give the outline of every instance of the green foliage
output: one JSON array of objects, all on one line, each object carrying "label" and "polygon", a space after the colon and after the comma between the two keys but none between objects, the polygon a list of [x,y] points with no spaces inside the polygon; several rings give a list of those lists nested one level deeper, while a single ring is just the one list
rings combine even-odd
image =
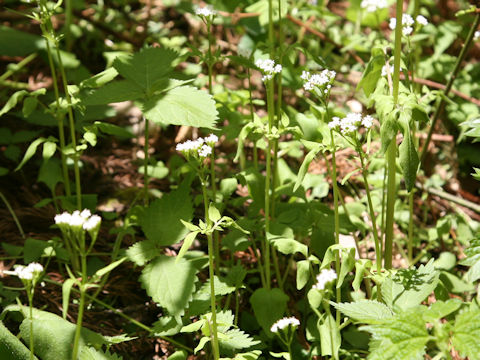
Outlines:
[{"label": "green foliage", "polygon": [[460,264],[465,266],[469,266],[466,276],[467,281],[472,283],[480,279],[480,238],[475,238],[477,239],[472,240],[469,247],[465,251],[466,258],[461,261]]},{"label": "green foliage", "polygon": [[459,352],[461,356],[474,360],[480,359],[480,344],[478,341],[480,334],[480,310],[476,308],[464,312],[456,317],[453,329],[452,344],[455,349]]},{"label": "green foliage", "polygon": [[13,334],[6,328],[2,321],[0,321],[0,358],[4,360],[25,360],[29,359],[30,353],[29,349]]},{"label": "green foliage", "polygon": [[259,288],[251,295],[250,300],[255,316],[259,324],[268,335],[270,337],[274,335],[270,331],[271,326],[284,315],[287,306],[288,296],[281,290],[277,288],[271,289]]},{"label": "green foliage", "polygon": [[183,314],[187,305],[191,298],[195,288],[195,280],[196,270],[190,262],[184,259],[177,262],[174,257],[161,255],[147,265],[143,270],[140,279],[142,286],[152,298],[156,302],[174,316]]},{"label": "green foliage", "polygon": [[378,324],[383,322],[387,319],[392,318],[393,312],[384,304],[374,300],[361,300],[356,302],[348,303],[343,303],[333,304],[335,308],[341,311],[342,313],[356,321],[363,323],[370,324]]}]

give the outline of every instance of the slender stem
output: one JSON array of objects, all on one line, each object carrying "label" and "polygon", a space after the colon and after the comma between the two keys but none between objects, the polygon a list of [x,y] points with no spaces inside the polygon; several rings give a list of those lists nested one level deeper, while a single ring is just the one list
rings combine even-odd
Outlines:
[{"label": "slender stem", "polygon": [[[212,234],[208,232],[207,237],[208,246],[209,266],[210,290],[211,310],[212,314],[211,318],[212,322],[212,340],[211,338],[214,360],[218,360],[220,355],[219,351],[218,336],[217,331],[216,308],[216,303],[214,281],[214,274],[215,270],[214,261],[214,251]],[[205,219],[207,224],[207,228],[211,227],[212,223],[208,214],[209,205],[209,201],[207,193],[206,182],[202,174],[200,178],[202,185],[203,195],[205,214]]]},{"label": "slender stem", "polygon": [[149,206],[149,176],[148,172],[149,158],[149,120],[147,119],[143,116],[144,126],[144,139],[145,137],[144,144],[144,200],[145,206]]},{"label": "slender stem", "polygon": [[[58,128],[60,145],[60,150],[62,166],[62,171],[64,180],[65,192],[68,197],[71,196],[70,179],[69,181],[68,170],[66,160],[66,155],[64,154],[65,144],[65,138],[63,121],[63,117],[60,111],[60,98],[57,80],[56,70],[54,64],[50,44],[48,38],[46,37],[47,54],[49,63],[56,102],[56,115],[58,124]],[[41,25],[42,31],[46,36],[47,32],[44,25]]]},{"label": "slender stem", "polygon": [[211,52],[212,46],[211,25],[211,20],[207,18],[207,27],[208,47],[207,53],[208,61],[207,59],[208,75],[208,86],[209,94],[213,94],[212,89],[212,75],[213,61],[212,50]]},{"label": "slender stem", "polygon": [[65,95],[67,102],[67,111],[69,120],[70,132],[71,139],[74,152],[74,171],[76,190],[77,206],[78,210],[82,208],[81,195],[81,189],[79,164],[79,156],[77,152],[76,144],[76,140],[75,125],[73,114],[71,97],[69,93],[67,80],[65,71],[61,57],[58,41],[56,44],[56,49],[58,60],[59,68],[62,79]]},{"label": "slender stem", "polygon": [[6,198],[0,190],[0,198],[2,199],[15,222],[18,229],[23,239],[27,238],[26,237],[23,229],[19,221],[19,220],[10,204]]},{"label": "slender stem", "polygon": [[[331,137],[332,165],[332,170],[331,174],[333,187],[334,207],[335,234],[335,244],[339,245],[339,233],[340,229],[339,220],[339,209],[338,203],[339,193],[336,174],[337,170],[336,165],[336,155],[334,134],[332,129],[330,133]],[[340,258],[339,251],[336,251],[335,256],[335,270],[338,275],[340,272]],[[337,303],[341,303],[341,289],[337,287],[336,292],[336,299]],[[336,322],[338,326],[340,324],[341,314],[337,308],[336,315]]]},{"label": "slender stem", "polygon": [[409,266],[412,262],[413,252],[413,221],[414,195],[414,191],[412,190],[409,194],[408,200],[409,202],[409,216],[408,237],[408,245],[407,243],[408,251],[408,258]]},{"label": "slender stem", "polygon": [[377,272],[379,274],[381,273],[382,263],[382,256],[380,246],[380,242],[378,236],[378,231],[376,223],[376,219],[375,212],[373,207],[369,185],[367,177],[367,169],[366,169],[364,157],[362,153],[361,147],[357,152],[359,153],[362,169],[362,173],[366,191],[367,198],[372,226],[372,230],[375,243],[376,258]]},{"label": "slender stem", "polygon": [[[210,157],[210,180],[212,189],[212,193],[213,203],[216,204],[216,197],[217,189],[216,185],[215,162],[215,154],[213,150]],[[219,274],[220,268],[220,264],[221,260],[220,253],[220,239],[218,231],[214,231],[213,235],[214,237],[214,244],[215,264],[215,268]]]},{"label": "slender stem", "polygon": [[[391,269],[392,265],[393,234],[394,220],[394,209],[396,194],[395,178],[396,176],[396,153],[397,149],[396,142],[396,136],[394,136],[387,149],[387,177],[387,204],[385,237],[384,262],[385,269]],[[394,63],[393,84],[393,97],[394,107],[396,107],[398,103],[400,66],[402,43],[402,26],[396,26],[395,31]],[[403,0],[397,0],[396,5],[396,20],[397,24],[402,24],[403,8]]]},{"label": "slender stem", "polygon": [[435,126],[445,106],[445,99],[449,94],[457,75],[461,67],[462,62],[465,57],[474,37],[475,32],[477,29],[480,22],[480,12],[477,12],[473,23],[468,34],[464,44],[454,66],[454,68],[443,92],[443,97],[439,98],[437,106],[434,114],[432,119],[432,123],[428,133],[427,138],[423,147],[420,158],[420,162],[424,163],[429,144],[430,143]]},{"label": "slender stem", "polygon": [[66,47],[67,51],[71,51],[72,47],[72,36],[71,32],[72,16],[73,11],[72,10],[72,0],[65,0],[65,35]]},{"label": "slender stem", "polygon": [[[27,289],[28,293],[29,307],[30,327],[30,336],[29,340],[30,348],[30,357],[29,355],[30,360],[34,360],[34,344],[33,323],[33,288],[31,292],[30,289]],[[33,287],[33,283],[29,285]]]},{"label": "slender stem", "polygon": [[387,172],[387,168],[385,165],[384,170],[384,172],[382,184],[382,205],[381,224],[381,231],[380,244],[382,255],[383,253],[383,245],[385,230],[385,209],[386,205],[385,200],[386,202],[386,196],[385,192],[386,188]]},{"label": "slender stem", "polygon": [[272,0],[268,0],[268,21],[269,19],[268,28],[268,39],[269,41],[270,55],[272,59],[274,57],[275,49],[274,33],[273,20],[273,2]]},{"label": "slender stem", "polygon": [[85,298],[87,278],[87,267],[85,251],[84,246],[83,247],[81,256],[82,278],[80,288],[80,300],[78,313],[77,318],[76,328],[73,347],[72,356],[72,360],[77,360],[78,356],[79,345],[81,333],[85,303]]},{"label": "slender stem", "polygon": [[6,81],[5,80],[16,72],[20,70],[29,63],[37,57],[38,55],[37,53],[33,53],[28,56],[22,60],[11,69],[7,70],[5,73],[0,76],[0,82]]}]

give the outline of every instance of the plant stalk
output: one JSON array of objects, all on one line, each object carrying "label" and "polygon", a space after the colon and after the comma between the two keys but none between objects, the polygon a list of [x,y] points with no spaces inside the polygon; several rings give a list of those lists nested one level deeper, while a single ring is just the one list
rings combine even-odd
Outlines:
[{"label": "plant stalk", "polygon": [[149,158],[149,120],[144,117],[143,115],[144,127],[144,167],[144,202],[146,207],[148,207],[149,203],[149,176],[148,172]]}]

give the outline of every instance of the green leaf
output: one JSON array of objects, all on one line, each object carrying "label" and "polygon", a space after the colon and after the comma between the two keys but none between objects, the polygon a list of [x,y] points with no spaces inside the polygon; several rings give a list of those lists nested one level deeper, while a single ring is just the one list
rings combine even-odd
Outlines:
[{"label": "green leaf", "polygon": [[[169,171],[168,167],[161,161],[159,161],[154,165],[147,165],[147,171],[150,177],[152,177],[158,179],[162,179],[166,177],[168,175]],[[144,174],[145,170],[144,166],[142,166],[138,169],[139,173]]]},{"label": "green leaf", "polygon": [[382,68],[385,64],[385,57],[382,55],[375,55],[377,56],[372,56],[365,70],[362,75],[362,77],[356,89],[362,88],[364,91],[366,96],[369,97],[371,93],[375,90],[378,80],[381,75]]},{"label": "green leaf", "polygon": [[375,300],[361,300],[356,302],[346,303],[331,303],[335,308],[339,310],[345,315],[351,318],[356,321],[368,324],[376,324],[380,323],[384,320],[392,317],[393,313],[386,305]]},{"label": "green leaf", "polygon": [[138,266],[142,266],[157,256],[161,254],[160,250],[159,250],[154,241],[150,240],[143,240],[132,245],[126,250],[126,254],[129,260],[133,262]]},{"label": "green leaf", "polygon": [[471,173],[471,174],[475,179],[480,181],[480,168],[473,168],[475,172],[476,173]]},{"label": "green leaf", "polygon": [[45,39],[40,36],[31,34],[27,32],[16,30],[12,27],[8,26],[0,26],[0,49],[2,49],[2,55],[7,56],[25,56],[37,51],[45,48]]},{"label": "green leaf", "polygon": [[155,336],[171,336],[175,335],[180,332],[182,327],[182,323],[177,321],[174,316],[162,316],[153,325],[153,332]]},{"label": "green leaf", "polygon": [[480,279],[480,239],[477,238],[471,241],[469,247],[465,251],[466,258],[459,262],[462,265],[470,267],[465,276],[468,282],[472,283]]},{"label": "green leaf", "polygon": [[45,249],[50,246],[48,242],[43,240],[39,240],[31,238],[27,238],[25,242],[24,249],[24,254],[23,258],[25,263],[27,264],[31,262],[39,260],[43,254]]},{"label": "green leaf", "polygon": [[382,122],[380,131],[382,148],[381,149],[382,153],[385,153],[391,141],[395,139],[398,130],[397,121],[397,117],[399,113],[397,109],[386,116]]},{"label": "green leaf", "polygon": [[162,246],[168,246],[176,243],[182,240],[188,231],[180,220],[191,221],[193,214],[193,209],[190,196],[187,188],[181,188],[167,194],[151,203],[149,207],[144,211],[143,216],[138,220],[147,238],[152,241],[157,245]]},{"label": "green leaf", "polygon": [[405,269],[397,271],[394,275],[385,279],[382,285],[382,296],[385,303],[391,308],[396,308],[404,310],[415,307],[421,303],[427,296],[431,294],[438,284],[439,272],[434,267],[432,259],[428,264],[422,265],[417,269]]},{"label": "green leaf", "polygon": [[76,279],[69,278],[64,281],[64,282],[62,286],[62,316],[65,320],[68,313],[68,309],[70,300],[70,295],[72,287],[75,283]]},{"label": "green leaf", "polygon": [[129,131],[119,126],[105,122],[95,121],[94,124],[101,132],[110,135],[117,136],[123,138],[132,138],[136,135],[133,134]]},{"label": "green leaf", "polygon": [[126,57],[117,57],[113,63],[113,67],[126,79],[135,84],[148,94],[158,89],[158,85],[161,84],[173,69],[173,61],[178,57],[178,53],[170,49],[149,47],[143,49],[132,56]]},{"label": "green leaf", "polygon": [[260,343],[260,341],[252,339],[249,335],[242,331],[238,329],[231,329],[229,330],[218,334],[219,342],[220,347],[231,351],[236,350],[248,348],[252,346],[256,345]]},{"label": "green leaf", "polygon": [[8,174],[9,170],[7,168],[1,167],[0,168],[0,176],[4,176],[4,175]]},{"label": "green leaf", "polygon": [[299,170],[293,191],[295,192],[300,186],[302,183],[308,170],[310,164],[313,160],[320,149],[319,148],[315,148],[311,150],[310,150],[305,157]]},{"label": "green leaf", "polygon": [[204,91],[190,86],[179,86],[165,93],[154,96],[142,104],[143,113],[147,119],[157,123],[166,125],[170,124],[175,125],[181,125],[214,129],[218,113],[215,106],[215,102],[210,94]]},{"label": "green leaf", "polygon": [[172,316],[182,315],[193,294],[196,270],[190,262],[184,259],[177,262],[175,258],[167,256],[161,255],[145,267],[140,278],[143,287],[152,299],[167,310]]},{"label": "green leaf", "polygon": [[176,257],[176,258],[177,263],[180,259],[182,259],[185,254],[191,246],[197,235],[198,235],[199,231],[193,231],[195,232],[190,232],[185,238],[181,248]]},{"label": "green leaf", "polygon": [[475,309],[473,310],[465,311],[456,317],[453,329],[452,344],[455,349],[459,352],[462,357],[467,357],[471,360],[480,360],[480,343],[478,340],[480,337],[480,310]]},{"label": "green leaf", "polygon": [[205,336],[200,339],[199,344],[195,347],[194,351],[194,355],[195,354],[199,351],[203,349],[206,344],[210,341],[210,337]]},{"label": "green leaf", "polygon": [[129,100],[132,101],[144,97],[142,89],[137,86],[129,81],[125,80],[120,80],[105,85],[100,88],[90,92],[88,94],[84,99],[83,102],[84,105],[101,105],[125,101]]},{"label": "green leaf", "polygon": [[22,160],[15,170],[16,171],[20,170],[23,166],[35,153],[39,145],[46,141],[46,139],[42,137],[40,137],[31,143],[27,149],[27,150]]},{"label": "green leaf", "polygon": [[80,84],[80,88],[96,88],[106,84],[107,83],[114,79],[118,74],[118,72],[112,67],[111,67],[87,79],[82,81]]},{"label": "green leaf", "polygon": [[180,350],[176,351],[171,355],[166,359],[168,360],[187,360],[188,353],[184,350]]},{"label": "green leaf", "polygon": [[287,306],[288,296],[283,291],[278,288],[269,289],[263,288],[255,290],[250,299],[255,316],[255,317],[260,325],[270,338],[273,334],[270,330],[271,326],[284,315]]},{"label": "green leaf", "polygon": [[458,299],[450,299],[446,301],[442,301],[438,300],[434,303],[427,309],[423,315],[424,320],[428,322],[434,322],[443,318],[459,309],[462,304],[462,301]]},{"label": "green leaf", "polygon": [[293,230],[289,227],[283,224],[277,223],[272,223],[270,227],[270,232],[267,233],[267,240],[271,243],[282,253],[286,255],[294,254],[298,252],[308,258],[308,247],[293,238],[294,237]]},{"label": "green leaf", "polygon": [[415,144],[412,137],[410,128],[409,124],[410,120],[409,112],[401,112],[399,119],[399,123],[403,130],[403,140],[399,147],[399,155],[400,165],[402,169],[404,177],[406,187],[407,191],[411,191],[415,184],[416,176],[419,164],[419,158],[416,149]]},{"label": "green leaf", "polygon": [[79,355],[79,360],[120,360],[123,358],[122,357],[115,354],[110,354],[108,351],[104,352],[100,350],[96,350],[95,348],[91,347],[84,347]]},{"label": "green leaf", "polygon": [[48,160],[43,162],[40,168],[38,178],[38,182],[42,182],[47,185],[48,188],[53,192],[54,192],[57,184],[63,182],[64,180],[61,167],[60,160],[56,158],[51,158]]},{"label": "green leaf", "polygon": [[321,348],[321,352],[322,356],[333,356],[336,360],[338,357],[338,351],[340,347],[341,343],[341,338],[340,331],[333,316],[330,313],[319,327],[320,338]]},{"label": "green leaf", "polygon": [[[72,355],[72,340],[75,335],[76,325],[69,322],[54,314],[33,308],[33,336],[35,353],[40,359],[45,360],[71,359]],[[30,341],[30,327],[29,308],[24,306],[12,305],[3,310],[8,312],[17,311],[22,313],[25,318],[20,326],[20,335],[28,345]],[[103,336],[87,329],[82,328],[79,344],[79,353],[88,345],[97,346],[99,347],[107,343]]]},{"label": "green leaf", "polygon": [[259,350],[254,350],[247,353],[244,353],[236,354],[234,358],[233,359],[227,358],[220,358],[220,360],[257,360],[260,355],[261,355],[261,351]]},{"label": "green leaf", "polygon": [[36,108],[38,104],[38,99],[35,97],[29,97],[24,100],[22,110],[24,117],[29,117]]},{"label": "green leaf", "polygon": [[30,352],[28,348],[13,334],[5,327],[2,321],[0,321],[0,358],[3,360],[28,360],[30,357]]},{"label": "green leaf", "polygon": [[365,330],[371,332],[373,340],[370,343],[370,354],[367,359],[374,360],[382,360],[386,359],[393,360],[423,360],[424,358],[426,344],[430,339],[425,323],[416,309],[414,309],[389,319],[380,324],[371,325],[360,328],[360,330]]},{"label": "green leaf", "polygon": [[93,279],[94,281],[98,281],[101,277],[110,272],[122,263],[128,258],[126,257],[124,257],[96,271],[94,275],[93,274]]},{"label": "green leaf", "polygon": [[208,211],[208,215],[213,224],[221,219],[221,215],[220,213],[213,203],[210,203]]},{"label": "green leaf", "polygon": [[43,150],[42,155],[44,160],[47,160],[51,158],[54,154],[56,150],[56,143],[52,141],[45,141],[43,145]]},{"label": "green leaf", "polygon": [[8,100],[0,111],[0,117],[5,114],[7,113],[17,105],[23,98],[24,97],[29,94],[29,92],[25,90],[21,90],[16,92],[8,99]]},{"label": "green leaf", "polygon": [[[255,13],[259,13],[259,22],[261,26],[266,26],[269,22],[269,4],[268,0],[260,0],[245,8],[246,12]],[[279,8],[278,1],[274,1],[272,4],[273,19],[275,21],[280,18],[284,18],[287,13],[288,5],[286,0],[281,0],[281,14],[279,14]]]},{"label": "green leaf", "polygon": [[341,264],[340,273],[338,274],[338,278],[336,283],[336,287],[337,289],[341,288],[342,285],[345,278],[352,269],[354,268],[355,264],[355,248],[348,248],[350,249],[345,249],[340,253],[342,254],[341,259]]},{"label": "green leaf", "polygon": [[301,260],[296,263],[297,265],[296,281],[297,285],[297,290],[301,290],[307,283],[310,277],[310,262],[307,260]]}]

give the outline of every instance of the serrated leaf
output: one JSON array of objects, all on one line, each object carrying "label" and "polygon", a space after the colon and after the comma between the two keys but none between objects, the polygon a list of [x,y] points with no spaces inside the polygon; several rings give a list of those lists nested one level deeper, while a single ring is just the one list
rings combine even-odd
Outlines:
[{"label": "serrated leaf", "polygon": [[427,343],[430,339],[425,323],[417,310],[411,310],[408,312],[402,313],[388,320],[381,324],[371,325],[360,328],[360,330],[365,330],[371,333],[373,339],[370,343],[370,353],[367,359],[376,360],[382,360],[386,359],[393,360],[423,360]]},{"label": "serrated leaf", "polygon": [[153,325],[153,332],[155,336],[171,336],[175,335],[180,332],[182,327],[182,323],[177,321],[175,317],[171,316],[162,316]]},{"label": "serrated leaf", "polygon": [[466,258],[461,261],[460,264],[470,267],[465,276],[468,282],[472,283],[480,279],[480,239],[475,239],[470,242],[470,245],[465,251]]},{"label": "serrated leaf", "polygon": [[159,83],[165,80],[173,68],[172,62],[178,57],[178,53],[170,49],[149,47],[143,49],[139,52],[127,57],[116,58],[112,66],[126,79],[140,87],[144,92],[148,94],[156,90]]},{"label": "serrated leaf", "polygon": [[149,240],[145,240],[136,243],[131,246],[126,250],[126,254],[129,260],[133,262],[138,266],[142,266],[154,258],[161,253],[156,245],[153,241]]},{"label": "serrated leaf", "polygon": [[462,357],[467,357],[471,360],[480,360],[480,343],[478,340],[480,337],[480,310],[476,309],[472,310],[466,311],[456,317],[455,324],[453,328],[452,345],[459,352]]},{"label": "serrated leaf", "polygon": [[147,119],[159,124],[170,125],[181,125],[214,129],[218,114],[213,97],[206,92],[190,86],[179,86],[165,93],[153,96],[142,104],[143,113]]},{"label": "serrated leaf", "polygon": [[156,302],[167,310],[172,316],[182,315],[193,293],[195,280],[196,270],[190,262],[184,259],[176,262],[174,257],[160,255],[143,269],[140,279],[142,286],[152,298]]},{"label": "serrated leaf", "polygon": [[89,92],[83,101],[83,105],[102,105],[119,102],[130,100],[131,101],[136,100],[145,96],[141,88],[127,80],[114,81],[116,82],[109,83],[93,91]]},{"label": "serrated leaf", "polygon": [[438,300],[434,303],[427,309],[423,315],[423,318],[428,322],[433,322],[441,319],[445,317],[459,309],[462,304],[462,301],[458,299],[450,299],[446,301],[442,301]]},{"label": "serrated leaf", "polygon": [[112,354],[108,351],[104,352],[100,350],[96,350],[95,348],[91,347],[84,347],[79,355],[79,360],[119,360],[123,359],[122,357],[115,354]]},{"label": "serrated leaf", "polygon": [[149,207],[144,211],[143,216],[138,220],[147,238],[159,246],[168,246],[177,243],[185,236],[188,231],[180,220],[189,221],[193,218],[193,209],[190,196],[187,188],[182,188],[164,195],[161,199],[158,199],[151,203]]},{"label": "serrated leaf", "polygon": [[255,290],[255,291],[250,298],[250,302],[252,306],[256,319],[265,332],[271,337],[273,334],[270,330],[271,326],[278,320],[283,317],[285,311],[287,306],[288,296],[283,291],[278,288],[271,289],[262,288]]},{"label": "serrated leaf", "polygon": [[[227,295],[235,291],[235,287],[234,286],[230,286],[224,279],[220,279],[216,276],[214,276],[214,280],[215,294],[217,296],[222,296]],[[210,294],[210,279],[208,279],[203,285],[199,291],[199,292],[207,294]]]},{"label": "serrated leaf", "polygon": [[252,346],[256,345],[260,343],[260,341],[254,339],[244,332],[238,329],[231,329],[223,333],[219,333],[219,344],[222,348],[230,350],[235,350],[248,348]]},{"label": "serrated leaf", "polygon": [[393,313],[386,305],[375,300],[361,300],[356,302],[346,303],[331,303],[335,308],[339,310],[345,315],[351,318],[356,321],[368,324],[376,324],[380,323],[384,320],[392,317]]}]

